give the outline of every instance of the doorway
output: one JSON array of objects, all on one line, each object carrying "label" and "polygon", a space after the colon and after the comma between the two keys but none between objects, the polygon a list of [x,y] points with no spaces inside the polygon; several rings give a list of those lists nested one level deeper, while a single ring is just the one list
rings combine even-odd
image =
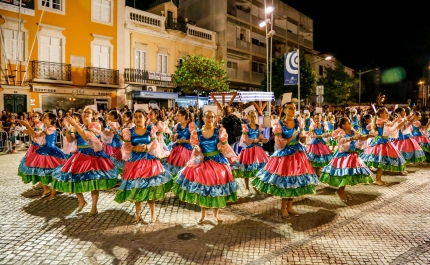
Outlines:
[{"label": "doorway", "polygon": [[27,95],[15,94],[5,94],[4,97],[4,109],[9,112],[14,113],[19,113],[26,112],[27,110]]}]

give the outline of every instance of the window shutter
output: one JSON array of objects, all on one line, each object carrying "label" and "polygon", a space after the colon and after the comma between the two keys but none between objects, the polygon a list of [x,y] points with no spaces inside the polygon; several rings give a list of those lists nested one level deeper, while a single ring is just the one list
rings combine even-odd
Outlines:
[{"label": "window shutter", "polygon": [[246,30],[246,34],[245,39],[246,37],[246,42],[250,42],[251,40],[251,35],[250,30]]},{"label": "window shutter", "polygon": [[241,29],[240,27],[236,26],[236,39],[240,39]]}]

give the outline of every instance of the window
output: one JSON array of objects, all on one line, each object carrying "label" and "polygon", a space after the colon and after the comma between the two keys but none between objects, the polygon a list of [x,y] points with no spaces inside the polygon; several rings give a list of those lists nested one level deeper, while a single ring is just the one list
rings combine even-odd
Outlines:
[{"label": "window", "polygon": [[112,0],[93,0],[92,13],[92,19],[99,22],[105,23],[112,24]]},{"label": "window", "polygon": [[265,73],[266,69],[266,65],[262,63],[256,62],[252,62],[252,72],[263,73]]},{"label": "window", "polygon": [[136,50],[135,53],[135,69],[144,70],[146,70],[146,52],[141,50]]},{"label": "window", "polygon": [[157,68],[157,72],[163,73],[167,73],[168,69],[168,55],[160,54],[158,54]]},{"label": "window", "polygon": [[95,67],[101,68],[110,69],[110,47],[106,46],[98,45],[93,45],[92,54],[92,66]]},{"label": "window", "polygon": [[319,66],[319,75],[322,76],[324,75],[324,66],[320,65]]},{"label": "window", "polygon": [[239,69],[238,68],[238,64],[235,62],[228,61],[227,64],[227,68]]},{"label": "window", "polygon": [[19,35],[17,30],[4,29],[3,31],[4,35],[5,51],[6,55],[6,59],[11,60],[16,60],[23,61],[24,59],[24,40],[25,34],[21,31]]},{"label": "window", "polygon": [[42,61],[60,63],[62,62],[62,42],[60,38],[51,37],[45,36],[40,36],[39,41],[40,41],[39,60]]},{"label": "window", "polygon": [[63,6],[63,0],[41,0],[41,7],[42,9],[44,5],[45,7],[45,9],[48,10],[50,9],[58,11],[62,11],[63,9],[62,4]]}]

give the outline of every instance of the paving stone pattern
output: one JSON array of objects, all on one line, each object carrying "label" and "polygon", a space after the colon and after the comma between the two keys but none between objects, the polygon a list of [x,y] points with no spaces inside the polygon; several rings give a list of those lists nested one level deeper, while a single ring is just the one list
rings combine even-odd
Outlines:
[{"label": "paving stone pattern", "polygon": [[[354,200],[344,203],[334,194],[335,189],[319,184],[316,195],[303,197],[295,201],[295,209],[302,215],[286,220],[281,218],[279,198],[261,195],[243,198],[245,192],[242,180],[237,180],[241,187],[238,193],[241,198],[221,211],[224,222],[217,226],[209,210],[206,221],[200,225],[195,224],[200,214],[199,207],[181,202],[171,193],[156,204],[158,220],[155,224],[149,224],[149,208],[144,204],[142,215],[147,223],[135,225],[131,224],[134,212],[134,205],[130,203],[117,204],[113,199],[118,188],[100,193],[99,214],[94,217],[87,215],[91,207],[87,206],[82,213],[76,213],[78,202],[74,195],[60,194],[55,200],[48,202],[40,199],[42,190],[35,190],[29,185],[24,185],[17,175],[17,167],[24,153],[0,155],[0,264],[430,264],[430,166],[408,166],[409,175],[403,176],[387,173],[383,178],[390,184],[388,188],[374,185],[347,187]],[[91,199],[89,192],[84,198],[90,203]]]}]

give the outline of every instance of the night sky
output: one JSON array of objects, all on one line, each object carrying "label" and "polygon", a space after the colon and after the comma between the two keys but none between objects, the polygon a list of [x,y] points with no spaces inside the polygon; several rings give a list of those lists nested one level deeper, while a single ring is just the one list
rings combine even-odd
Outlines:
[{"label": "night sky", "polygon": [[[406,72],[406,79],[416,84],[421,77],[427,76],[427,65],[430,60],[430,8],[422,2],[403,2],[367,0],[357,1],[325,1],[281,0],[314,20],[314,49],[323,54],[331,54],[345,65],[358,71],[360,69],[380,67],[382,71],[395,67],[403,67]],[[153,0],[137,1],[144,8]]]}]

